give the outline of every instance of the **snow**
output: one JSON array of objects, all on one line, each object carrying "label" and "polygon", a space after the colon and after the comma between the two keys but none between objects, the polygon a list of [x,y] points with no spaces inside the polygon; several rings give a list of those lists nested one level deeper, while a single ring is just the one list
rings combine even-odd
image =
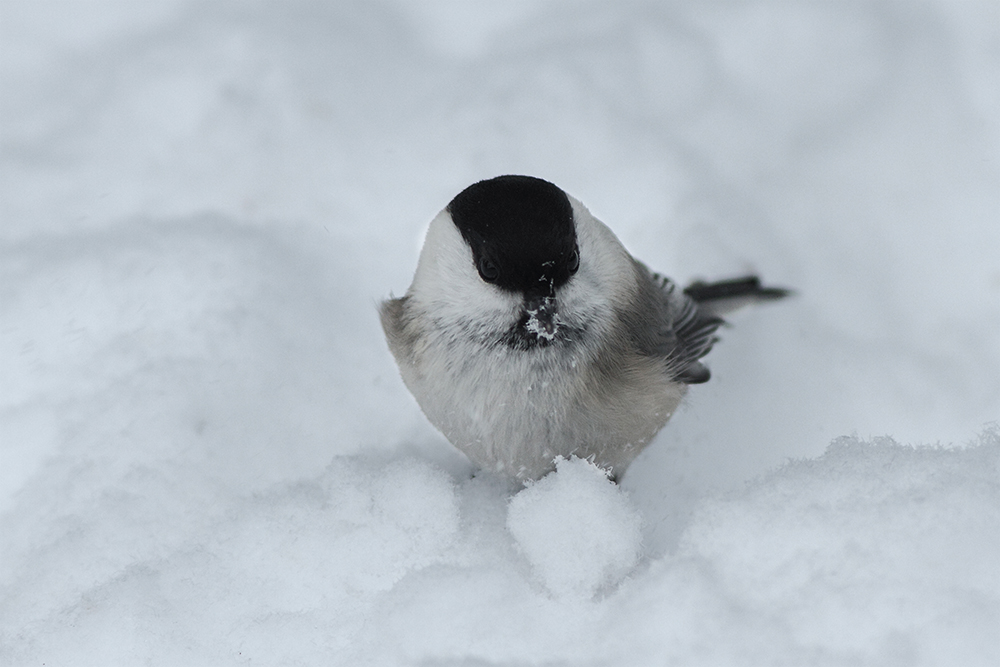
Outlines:
[{"label": "snow", "polygon": [[557,597],[592,598],[599,589],[614,586],[635,567],[641,552],[641,516],[623,491],[609,479],[609,474],[586,460],[575,458],[568,460],[558,457],[555,471],[513,496],[509,504],[507,526],[518,549],[526,558],[533,572],[546,588]]},{"label": "snow", "polygon": [[[0,7],[0,659],[2,665],[231,664],[449,665],[843,664],[990,665],[1000,664],[1000,430],[1000,14],[995,3],[661,3],[251,2],[3,0]],[[502,173],[528,173],[552,180],[582,201],[650,266],[682,282],[758,271],[769,283],[796,289],[796,298],[738,315],[708,359],[713,381],[699,387],[616,487],[585,461],[572,461],[524,491],[479,474],[429,426],[400,380],[380,331],[375,304],[409,285],[423,231],[440,208],[467,184]]]}]

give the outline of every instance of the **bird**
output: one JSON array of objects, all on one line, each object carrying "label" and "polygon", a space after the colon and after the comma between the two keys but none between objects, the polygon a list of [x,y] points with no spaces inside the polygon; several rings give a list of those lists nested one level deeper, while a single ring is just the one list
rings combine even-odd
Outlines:
[{"label": "bird", "polygon": [[589,460],[616,481],[677,410],[690,385],[706,382],[711,374],[701,360],[713,348],[725,313],[744,305],[780,299],[791,291],[762,285],[756,275],[714,282],[696,282],[683,289],[633,257],[610,229],[577,200],[549,181],[525,175],[503,175],[474,183],[459,193],[430,223],[410,287],[402,297],[385,299],[379,306],[381,325],[403,381],[430,422],[479,469],[527,484],[555,470],[557,460],[575,457]]}]

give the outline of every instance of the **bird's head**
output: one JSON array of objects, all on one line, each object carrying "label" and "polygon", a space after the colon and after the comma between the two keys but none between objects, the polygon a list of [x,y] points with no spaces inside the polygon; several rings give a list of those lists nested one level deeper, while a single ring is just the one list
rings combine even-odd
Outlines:
[{"label": "bird's head", "polygon": [[458,194],[430,224],[411,294],[425,305],[425,311],[481,340],[501,342],[513,348],[532,349],[575,338],[583,324],[592,322],[578,311],[600,307],[609,290],[601,288],[601,254],[621,244],[597,241],[596,236],[611,232],[592,219],[585,208],[552,183],[529,176],[502,176],[475,183]]}]

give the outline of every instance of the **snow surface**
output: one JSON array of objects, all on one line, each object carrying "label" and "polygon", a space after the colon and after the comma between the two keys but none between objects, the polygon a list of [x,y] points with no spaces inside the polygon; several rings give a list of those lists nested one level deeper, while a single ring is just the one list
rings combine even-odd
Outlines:
[{"label": "snow surface", "polygon": [[[1000,655],[1000,201],[1000,10],[994,2],[833,3],[743,2],[427,2],[2,0],[0,21],[0,665],[747,665],[997,665]],[[583,201],[652,267],[683,281],[759,271],[768,282],[796,289],[797,298],[738,316],[709,358],[713,373],[616,487],[579,460],[520,493],[470,467],[427,423],[400,381],[378,327],[376,303],[408,286],[425,225],[452,196],[473,181],[502,173],[528,173],[552,180]]]}]

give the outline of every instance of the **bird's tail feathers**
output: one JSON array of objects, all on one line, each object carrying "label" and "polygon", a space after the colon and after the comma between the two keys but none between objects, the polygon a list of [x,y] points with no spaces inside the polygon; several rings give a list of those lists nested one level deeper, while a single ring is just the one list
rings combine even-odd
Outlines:
[{"label": "bird's tail feathers", "polygon": [[739,309],[745,306],[777,300],[793,294],[791,290],[774,287],[763,287],[758,276],[748,276],[739,278],[714,282],[696,281],[684,289],[684,293],[700,305],[701,309],[720,316]]}]

